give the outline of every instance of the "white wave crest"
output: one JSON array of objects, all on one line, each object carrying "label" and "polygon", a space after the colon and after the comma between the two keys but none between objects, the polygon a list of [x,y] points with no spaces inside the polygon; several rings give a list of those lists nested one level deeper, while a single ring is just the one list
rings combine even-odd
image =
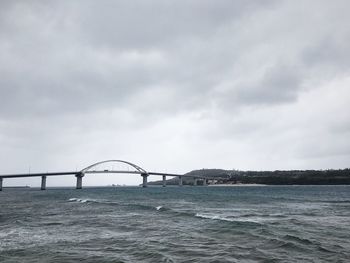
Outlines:
[{"label": "white wave crest", "polygon": [[93,200],[86,199],[72,198],[71,198],[67,201],[72,202],[76,202],[85,203]]},{"label": "white wave crest", "polygon": [[262,218],[257,217],[253,218],[245,218],[229,217],[220,215],[210,214],[204,214],[198,213],[194,215],[196,216],[195,217],[203,218],[205,219],[218,220],[232,222],[246,222],[257,223],[261,223],[266,220]]},{"label": "white wave crest", "polygon": [[194,217],[197,217],[207,219],[217,220],[228,221],[230,222],[237,221],[231,218],[224,217],[222,216],[216,215],[202,214],[198,213],[194,215],[196,216]]}]

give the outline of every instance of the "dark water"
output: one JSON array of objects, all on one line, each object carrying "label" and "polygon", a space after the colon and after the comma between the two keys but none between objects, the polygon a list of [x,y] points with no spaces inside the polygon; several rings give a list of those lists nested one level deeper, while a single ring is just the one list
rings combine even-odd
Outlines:
[{"label": "dark water", "polygon": [[246,186],[242,187],[152,187],[145,189],[135,187],[75,190],[71,189],[53,189],[45,191],[19,189],[15,190],[5,189],[0,194],[0,262],[190,262],[350,262],[350,186]]}]

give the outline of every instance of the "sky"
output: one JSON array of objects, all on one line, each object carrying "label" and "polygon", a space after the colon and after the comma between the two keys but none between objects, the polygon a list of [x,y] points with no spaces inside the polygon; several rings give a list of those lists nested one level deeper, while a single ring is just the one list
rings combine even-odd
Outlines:
[{"label": "sky", "polygon": [[[62,1],[24,1],[2,0],[0,7],[0,174],[36,172],[75,171],[102,160],[115,159],[127,160],[149,171],[176,173],[185,173],[195,169],[214,168],[248,170],[337,169],[350,167],[350,2],[346,0],[289,0],[243,0],[95,1],[84,0]],[[141,176],[127,175],[88,175],[84,177],[83,185],[140,184]],[[76,179],[72,176],[48,178],[47,186],[74,185]],[[40,185],[40,178],[5,179],[4,185]]]}]

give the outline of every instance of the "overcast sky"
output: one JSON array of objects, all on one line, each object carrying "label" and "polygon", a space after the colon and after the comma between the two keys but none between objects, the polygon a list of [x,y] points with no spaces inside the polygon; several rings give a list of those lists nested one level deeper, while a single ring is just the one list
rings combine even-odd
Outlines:
[{"label": "overcast sky", "polygon": [[[92,163],[107,159],[121,159],[133,162],[149,171],[184,173],[194,169],[213,168],[252,170],[287,169],[334,169],[350,167],[350,4],[349,0],[279,1],[260,0],[174,1],[11,1],[2,0],[0,7],[0,174],[11,173],[79,170]],[[131,184],[141,183],[141,177],[133,175],[89,175],[84,178],[84,185]],[[40,178],[5,180],[4,185],[39,185]],[[75,177],[48,178],[48,185],[75,185]]]}]

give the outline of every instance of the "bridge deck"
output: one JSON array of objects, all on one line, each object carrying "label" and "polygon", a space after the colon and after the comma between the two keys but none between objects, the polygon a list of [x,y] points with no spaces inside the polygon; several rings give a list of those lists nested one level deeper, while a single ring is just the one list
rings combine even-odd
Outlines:
[{"label": "bridge deck", "polygon": [[35,177],[48,176],[52,176],[69,175],[75,175],[79,173],[77,172],[54,172],[48,173],[48,172],[46,173],[37,173],[19,174],[10,174],[0,175],[0,178],[13,178],[30,177]]},{"label": "bridge deck", "polygon": [[[68,172],[53,172],[39,173],[17,174],[8,174],[0,175],[0,178],[16,178],[31,177],[52,176],[72,175],[76,175],[80,173],[81,172],[74,171],[70,171]],[[214,179],[225,179],[227,178],[217,177],[211,177],[192,175],[175,174],[169,173],[152,172],[148,172],[147,175],[163,176],[176,177],[180,176],[190,178],[195,178],[202,179],[204,178],[213,180]],[[102,171],[86,171],[85,174],[105,174],[109,173],[128,174],[141,174],[141,172],[137,171],[119,171],[106,170]]]}]

